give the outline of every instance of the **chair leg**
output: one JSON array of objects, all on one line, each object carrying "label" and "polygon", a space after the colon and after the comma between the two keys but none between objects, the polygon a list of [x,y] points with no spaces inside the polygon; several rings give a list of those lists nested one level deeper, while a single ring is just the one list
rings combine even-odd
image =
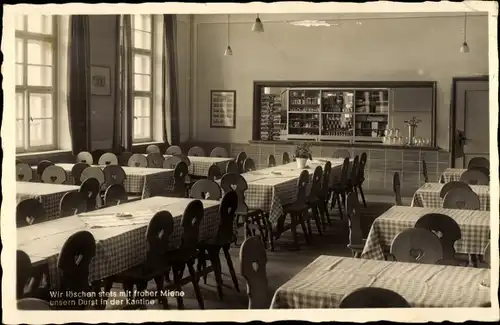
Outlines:
[{"label": "chair leg", "polygon": [[[203,270],[207,267],[206,262],[206,252],[204,249],[200,248],[199,251],[197,267],[198,274],[201,274],[202,270]],[[205,274],[203,275],[204,283],[205,284],[207,284],[207,275]]]},{"label": "chair leg", "polygon": [[[310,220],[310,218],[305,219],[303,214],[308,213],[308,209],[304,212],[300,213],[297,217],[300,223],[304,233],[305,239],[307,244],[310,244],[312,240],[312,230]],[[307,230],[306,227],[306,222],[307,224]]]},{"label": "chair leg", "polygon": [[340,218],[342,221],[344,218],[344,217],[342,209],[342,196],[340,192],[339,192],[335,194],[339,212]]},{"label": "chair leg", "polygon": [[363,202],[364,207],[367,208],[367,204],[366,203],[365,198],[361,184],[359,184],[358,189],[359,187],[359,191]]},{"label": "chair leg", "polygon": [[[296,227],[298,226],[297,223],[297,216],[293,214],[290,214],[291,218],[291,231],[294,244],[295,248],[299,251],[300,247],[297,235],[297,231]],[[304,228],[306,227],[303,227],[304,231],[305,230]]]},{"label": "chair leg", "polygon": [[[154,281],[156,285],[158,292],[161,292],[163,289],[164,291],[164,278],[161,276],[159,276],[154,278]],[[164,309],[168,309],[169,308],[168,303],[168,298],[165,296],[159,295],[158,299],[162,304]]]},{"label": "chair leg", "polygon": [[317,205],[313,204],[311,207],[313,218],[314,220],[319,234],[322,236],[321,223],[320,218],[318,214],[318,212]]},{"label": "chair leg", "polygon": [[229,245],[224,245],[223,248],[223,250],[225,257],[231,276],[234,286],[237,292],[240,292],[238,281],[235,271],[232,261],[231,256],[229,251],[230,247]]},{"label": "chair leg", "polygon": [[208,254],[211,262],[212,268],[214,269],[215,279],[216,277],[217,289],[218,295],[220,300],[223,300],[223,296],[222,285],[223,287],[222,273],[220,260],[219,253],[219,248],[215,249],[210,249]]},{"label": "chair leg", "polygon": [[204,309],[204,303],[198,283],[196,278],[197,276],[194,267],[194,261],[191,260],[186,263],[190,274],[195,293],[200,309]]},{"label": "chair leg", "polygon": [[[180,293],[182,289],[181,284],[181,275],[179,269],[179,265],[172,266],[174,284],[175,288],[178,293]],[[178,309],[183,310],[184,308],[183,299],[180,294],[176,295]],[[181,269],[183,269],[185,265],[182,265]]]}]

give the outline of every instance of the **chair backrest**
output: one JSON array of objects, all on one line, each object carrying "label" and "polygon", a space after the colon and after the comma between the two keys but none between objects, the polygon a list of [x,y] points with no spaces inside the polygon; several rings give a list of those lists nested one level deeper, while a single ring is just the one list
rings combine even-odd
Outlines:
[{"label": "chair backrest", "polygon": [[401,194],[400,177],[398,172],[395,172],[393,176],[393,189],[395,196],[395,205],[401,206],[402,205],[403,205],[402,201]]},{"label": "chair backrest", "polygon": [[173,194],[177,197],[185,197],[186,193],[186,178],[188,175],[188,168],[186,164],[182,161],[181,161],[175,166],[174,171],[174,187]]},{"label": "chair backrest", "polygon": [[425,160],[422,160],[422,174],[424,178],[424,182],[427,183],[429,182],[427,169],[427,165]]},{"label": "chair backrest", "polygon": [[318,198],[321,193],[322,184],[323,180],[323,169],[321,166],[317,166],[314,171],[313,174],[312,182],[311,187],[308,198],[310,202],[314,201]]},{"label": "chair backrest", "polygon": [[18,203],[16,209],[16,218],[17,228],[21,227],[28,226],[33,224],[42,222],[46,220],[46,213],[44,208],[41,202],[35,199],[31,198],[32,199],[26,199]]},{"label": "chair backrest", "polygon": [[349,177],[349,181],[351,185],[355,185],[357,180],[358,171],[359,165],[359,156],[357,155],[356,154],[353,160],[353,163],[351,168]]},{"label": "chair backrest", "polygon": [[457,181],[451,181],[445,184],[444,184],[440,191],[440,197],[444,199],[445,196],[451,189],[456,188],[463,188],[467,190],[472,191],[471,187],[466,183],[465,182]]},{"label": "chair backrest", "polygon": [[345,186],[347,183],[349,177],[350,159],[349,157],[346,157],[344,160],[341,171],[341,175],[340,178],[339,183],[341,186]]},{"label": "chair backrest", "polygon": [[161,155],[161,152],[159,146],[155,145],[151,144],[153,145],[148,145],[146,149],[146,153],[148,154],[155,153],[160,153]]},{"label": "chair backrest", "polygon": [[256,235],[245,240],[241,246],[240,251],[240,272],[247,282],[247,293],[249,300],[249,309],[269,309],[270,305],[270,299],[268,281],[266,270],[267,260],[267,253],[261,238]]},{"label": "chair backrest", "polygon": [[31,261],[29,257],[25,252],[21,250],[17,250],[16,255],[16,281],[17,299],[21,299],[24,295],[25,288],[32,276],[32,266]]},{"label": "chair backrest", "polygon": [[350,158],[350,154],[348,150],[344,149],[337,149],[333,154],[333,158]]},{"label": "chair backrest", "polygon": [[248,172],[256,170],[255,164],[253,159],[249,157],[247,158],[246,158],[243,164],[243,168],[244,172]]},{"label": "chair backrest", "polygon": [[445,196],[443,203],[443,208],[455,209],[474,210],[480,210],[480,200],[477,194],[473,191],[462,188],[454,188],[449,191]]},{"label": "chair backrest", "polygon": [[475,170],[479,171],[485,175],[488,179],[488,181],[490,176],[490,172],[489,168],[488,168],[481,166],[473,166],[467,169],[470,170]]},{"label": "chair backrest", "polygon": [[189,157],[181,153],[179,154],[175,154],[173,155],[181,159],[181,161],[182,161],[189,167],[191,164],[191,162],[189,158],[187,158]]},{"label": "chair backrest", "polygon": [[291,160],[288,152],[284,152],[282,156],[282,164],[287,164],[291,162]]},{"label": "chair backrest", "polygon": [[479,170],[474,169],[470,169],[466,171],[460,176],[460,181],[464,182],[470,185],[489,185],[489,177]]},{"label": "chair backrest", "polygon": [[74,181],[74,185],[79,185],[82,183],[81,182],[80,178],[82,173],[86,168],[90,167],[90,165],[86,163],[80,162],[79,162],[72,166],[71,174]]},{"label": "chair backrest", "polygon": [[166,151],[166,155],[182,154],[182,150],[179,146],[173,145],[171,146],[169,146]]},{"label": "chair backrest", "polygon": [[29,182],[33,179],[34,175],[34,171],[33,170],[28,164],[24,163],[20,163],[16,164],[16,180],[18,181],[22,181]]},{"label": "chair backrest", "polygon": [[203,200],[219,200],[222,196],[222,192],[220,187],[215,181],[206,179],[201,179],[196,181],[191,188],[190,194],[191,198]]},{"label": "chair backrest", "polygon": [[[119,165],[122,166],[129,166],[129,163],[130,158],[134,155],[132,154],[134,153],[126,151],[121,153],[120,153],[118,157],[119,161]],[[134,166],[130,166],[131,167],[136,167]],[[139,167],[138,165],[137,167]]]},{"label": "chair backrest", "polygon": [[408,228],[399,233],[393,240],[391,244],[390,251],[391,255],[398,261],[403,262],[430,264],[434,264],[443,259],[443,249],[440,240],[434,233],[429,230],[421,228]]},{"label": "chair backrest", "polygon": [[214,164],[209,167],[208,172],[207,178],[208,180],[212,180],[214,181],[219,179],[222,177],[222,173],[220,169],[217,165]]},{"label": "chair backrest", "polygon": [[163,168],[168,169],[175,169],[178,163],[182,162],[182,160],[180,157],[174,156],[169,156],[168,158],[167,156],[163,162]]},{"label": "chair backrest", "polygon": [[54,163],[48,160],[42,160],[42,161],[38,163],[37,168],[37,173],[40,177],[44,174],[43,173],[47,167],[55,165],[54,164]]},{"label": "chair backrest", "polygon": [[233,231],[234,221],[236,214],[238,203],[238,194],[234,191],[230,191],[225,194],[222,199],[219,208],[219,214],[220,218],[219,222],[219,226],[217,234],[217,243],[221,245],[226,244],[230,244],[233,239]]},{"label": "chair backrest", "polygon": [[276,165],[276,160],[273,154],[270,154],[268,157],[268,167],[275,167]]},{"label": "chair backrest", "polygon": [[242,173],[244,172],[244,162],[247,158],[247,154],[245,152],[241,152],[237,155],[236,162],[238,166],[239,172]]},{"label": "chair backrest", "polygon": [[97,180],[98,181],[100,186],[102,186],[105,182],[105,176],[103,171],[100,167],[94,166],[92,166],[87,168],[81,173],[80,180],[82,183],[89,178],[93,178]]},{"label": "chair backrest", "polygon": [[204,216],[204,208],[202,202],[199,200],[193,200],[186,207],[181,220],[181,225],[183,229],[183,233],[181,239],[181,244],[180,249],[191,250],[196,248],[198,244],[199,240],[199,227]]},{"label": "chair backrest", "polygon": [[367,156],[366,152],[363,152],[360,157],[359,162],[358,168],[357,183],[360,185],[364,182],[365,178],[365,172],[367,160]]},{"label": "chair backrest", "polygon": [[455,220],[448,216],[443,214],[435,213],[431,213],[423,216],[418,219],[414,227],[426,229],[433,232],[437,236],[441,243],[443,250],[443,258],[447,260],[453,260],[455,257],[455,251],[454,246],[455,242],[461,239],[461,230],[459,226]]},{"label": "chair backrest", "polygon": [[238,204],[236,214],[242,214],[247,213],[248,207],[245,201],[245,192],[248,188],[246,180],[238,173],[227,173],[221,177],[221,187],[224,193],[225,194],[234,190],[238,196]]},{"label": "chair backrest", "polygon": [[17,309],[20,310],[30,310],[47,311],[52,310],[50,303],[44,300],[36,298],[24,298],[17,301]]},{"label": "chair backrest", "polygon": [[62,167],[54,165],[50,166],[48,166],[44,171],[42,175],[41,179],[43,183],[56,184],[62,184],[66,182],[67,180],[67,176],[66,172]]},{"label": "chair backrest", "polygon": [[59,210],[60,217],[65,217],[74,215],[88,211],[87,210],[87,199],[83,193],[79,192],[69,192],[64,194],[60,201]]},{"label": "chair backrest", "polygon": [[217,147],[211,150],[210,157],[214,157],[225,158],[229,157],[229,155],[226,149],[221,147]]},{"label": "chair backrest", "polygon": [[157,259],[166,259],[169,248],[169,241],[174,229],[174,224],[173,217],[169,211],[159,211],[151,218],[146,231],[146,239],[148,246],[146,264],[150,263],[153,264],[159,260]]},{"label": "chair backrest", "polygon": [[475,157],[471,159],[468,164],[468,169],[470,169],[473,167],[484,167],[488,169],[488,171],[490,167],[490,163],[488,159],[483,157]]},{"label": "chair backrest", "polygon": [[198,146],[193,146],[195,147],[191,147],[188,152],[188,156],[196,156],[203,157],[205,156],[205,152],[204,149]]},{"label": "chair backrest", "polygon": [[81,151],[83,152],[78,153],[76,157],[76,163],[84,163],[90,165],[94,164],[93,163],[93,158],[91,153],[86,151]]},{"label": "chair backrest", "polygon": [[118,160],[117,156],[113,153],[107,152],[109,153],[105,153],[99,158],[98,163],[100,165],[118,165]]},{"label": "chair backrest", "polygon": [[113,184],[109,186],[108,186],[105,192],[104,197],[104,202],[105,206],[113,206],[128,202],[128,196],[126,191],[123,185],[119,184]]},{"label": "chair backrest", "polygon": [[299,176],[299,177],[297,181],[297,194],[296,203],[300,205],[305,204],[307,200],[307,189],[309,182],[309,173],[307,170],[303,170]]},{"label": "chair backrest", "polygon": [[157,152],[152,152],[154,153],[149,153],[146,158],[147,158],[147,167],[152,168],[161,168],[163,167],[164,157],[161,153]]},{"label": "chair backrest", "polygon": [[359,203],[358,197],[355,192],[352,192],[347,195],[347,201],[346,206],[347,210],[347,214],[349,221],[349,243],[352,245],[359,245],[363,243],[363,238],[361,224],[360,204]]},{"label": "chair backrest", "polygon": [[127,177],[125,172],[124,170],[121,166],[117,165],[107,165],[103,170],[103,171],[105,178],[105,184],[109,186],[109,185],[118,184],[122,185]]},{"label": "chair backrest", "polygon": [[89,211],[93,211],[96,207],[96,201],[98,194],[99,196],[100,189],[100,185],[98,180],[94,178],[87,178],[80,186],[79,192],[83,194],[86,199],[87,203],[87,210]]},{"label": "chair backrest", "polygon": [[490,244],[489,242],[484,250],[483,254],[483,258],[484,262],[490,266],[491,256],[490,247],[491,241]]},{"label": "chair backrest", "polygon": [[399,294],[393,291],[387,289],[375,287],[363,287],[355,290],[345,296],[341,301],[338,308],[356,308],[354,309],[371,308],[375,309],[382,308],[410,308],[410,304]]},{"label": "chair backrest", "polygon": [[328,160],[325,164],[323,172],[323,176],[321,188],[321,195],[325,198],[328,196],[329,192],[330,181],[331,175],[331,162],[329,161]]},{"label": "chair backrest", "polygon": [[127,163],[129,167],[146,167],[148,166],[148,162],[147,158],[143,154],[135,153],[136,154],[132,154],[128,160],[128,163]]},{"label": "chair backrest", "polygon": [[228,161],[226,165],[226,173],[235,173],[239,174],[240,172],[237,163],[235,161],[231,160],[232,161]]}]

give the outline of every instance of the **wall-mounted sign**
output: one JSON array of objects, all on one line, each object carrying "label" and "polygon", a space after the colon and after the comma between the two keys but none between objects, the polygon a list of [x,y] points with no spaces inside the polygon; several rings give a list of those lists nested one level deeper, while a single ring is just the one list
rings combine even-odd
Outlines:
[{"label": "wall-mounted sign", "polygon": [[98,66],[91,66],[90,84],[91,95],[106,96],[111,96],[111,86],[110,67]]},{"label": "wall-mounted sign", "polygon": [[210,106],[211,116],[211,128],[236,128],[236,91],[230,90],[211,90],[211,102]]}]

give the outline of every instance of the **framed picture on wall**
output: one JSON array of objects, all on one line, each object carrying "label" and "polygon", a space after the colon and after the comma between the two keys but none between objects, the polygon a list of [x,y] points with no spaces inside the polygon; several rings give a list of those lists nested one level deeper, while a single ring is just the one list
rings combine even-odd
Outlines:
[{"label": "framed picture on wall", "polygon": [[211,93],[210,111],[211,119],[211,128],[236,128],[236,91],[232,90],[212,90]]},{"label": "framed picture on wall", "polygon": [[91,84],[90,88],[91,92],[91,95],[104,96],[111,96],[111,76],[110,67],[92,65],[91,68],[90,80]]}]

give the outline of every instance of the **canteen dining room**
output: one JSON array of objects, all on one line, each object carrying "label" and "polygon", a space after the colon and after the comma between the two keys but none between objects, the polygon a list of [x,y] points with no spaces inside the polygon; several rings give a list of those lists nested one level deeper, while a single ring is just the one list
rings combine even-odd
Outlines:
[{"label": "canteen dining room", "polygon": [[[82,14],[15,13],[10,20],[15,49],[4,65],[12,66],[13,97],[12,128],[12,166],[15,195],[11,216],[2,205],[2,236],[16,232],[15,302],[18,310],[106,310],[128,315],[124,310],[234,310],[420,308],[476,308],[483,313],[498,312],[498,300],[493,299],[498,253],[492,217],[498,219],[498,154],[490,146],[494,105],[490,92],[498,83],[490,74],[488,58],[492,50],[487,31],[493,6],[481,10],[389,12],[254,13],[246,12],[183,14],[138,13]],[[12,228],[4,220],[12,216]]]}]

